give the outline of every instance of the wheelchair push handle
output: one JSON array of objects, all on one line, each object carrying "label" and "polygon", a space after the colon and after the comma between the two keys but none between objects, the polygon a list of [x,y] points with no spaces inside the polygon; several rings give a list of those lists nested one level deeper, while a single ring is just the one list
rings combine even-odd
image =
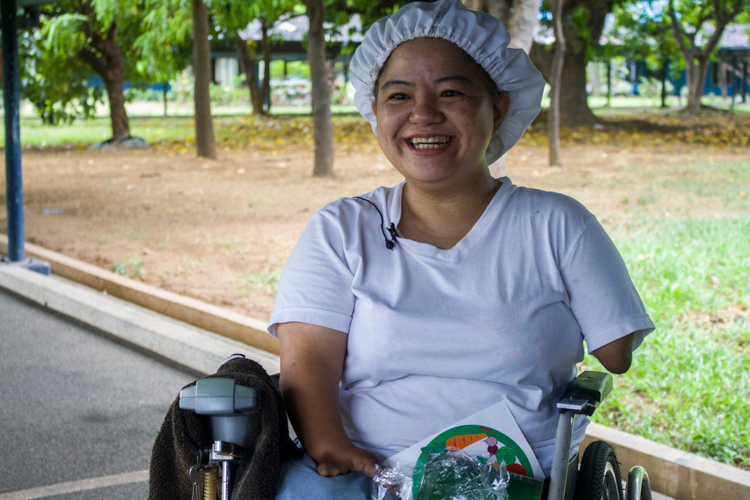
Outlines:
[{"label": "wheelchair push handle", "polygon": [[244,456],[242,445],[253,417],[260,409],[259,393],[255,389],[237,384],[234,379],[214,377],[197,380],[193,385],[183,388],[179,395],[179,408],[190,411],[209,418],[213,443],[206,453],[208,460],[207,469],[202,469],[203,461],[200,453],[198,468],[206,472],[205,477],[212,481],[204,484],[204,498],[214,499],[216,493],[213,481],[216,479],[215,470],[220,467],[221,482],[219,486],[220,500],[228,500],[231,492],[234,469]]}]

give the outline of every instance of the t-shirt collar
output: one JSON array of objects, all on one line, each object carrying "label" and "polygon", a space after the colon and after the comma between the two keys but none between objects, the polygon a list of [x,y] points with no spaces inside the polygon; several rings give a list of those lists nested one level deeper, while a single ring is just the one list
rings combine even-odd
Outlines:
[{"label": "t-shirt collar", "polygon": [[[476,241],[480,239],[486,230],[491,226],[494,219],[502,210],[503,205],[514,185],[508,177],[503,177],[498,179],[502,184],[481,216],[469,232],[451,249],[441,249],[432,245],[403,238],[399,238],[397,244],[409,252],[429,257],[448,261],[452,261],[463,251],[467,251]],[[405,181],[391,189],[387,199],[386,220],[386,225],[393,223],[398,226],[402,212],[402,198]]]}]

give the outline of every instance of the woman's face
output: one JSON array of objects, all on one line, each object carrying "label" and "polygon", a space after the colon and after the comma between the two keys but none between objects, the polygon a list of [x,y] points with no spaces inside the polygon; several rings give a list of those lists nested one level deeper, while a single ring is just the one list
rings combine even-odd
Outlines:
[{"label": "woman's face", "polygon": [[496,133],[507,109],[507,95],[494,99],[487,85],[494,85],[471,58],[453,43],[437,38],[419,38],[401,44],[391,55],[378,81],[377,97],[372,106],[377,118],[379,143],[386,157],[407,180],[438,188],[451,186],[484,174],[487,168],[485,153],[491,137]]}]

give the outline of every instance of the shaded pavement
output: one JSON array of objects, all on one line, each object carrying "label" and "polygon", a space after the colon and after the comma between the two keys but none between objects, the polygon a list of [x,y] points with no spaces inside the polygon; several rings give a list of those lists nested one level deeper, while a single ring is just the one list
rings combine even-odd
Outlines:
[{"label": "shaded pavement", "polygon": [[[147,471],[153,442],[168,408],[181,387],[190,382],[195,375],[157,359],[145,352],[124,344],[106,334],[31,303],[0,289],[0,451],[0,500],[23,497],[20,491],[43,486],[51,486],[45,494],[34,498],[75,499],[139,499],[147,497]],[[63,484],[99,477],[95,489],[80,483]],[[6,493],[15,491],[20,494],[12,496]]]}]

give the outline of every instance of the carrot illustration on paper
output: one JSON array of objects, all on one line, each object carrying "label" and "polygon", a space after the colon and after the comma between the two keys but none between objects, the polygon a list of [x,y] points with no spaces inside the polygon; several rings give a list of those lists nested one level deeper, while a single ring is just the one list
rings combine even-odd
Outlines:
[{"label": "carrot illustration on paper", "polygon": [[446,448],[450,449],[453,448],[463,449],[469,446],[474,443],[482,440],[486,438],[487,434],[482,433],[480,434],[469,434],[454,436],[450,438],[446,441]]}]

